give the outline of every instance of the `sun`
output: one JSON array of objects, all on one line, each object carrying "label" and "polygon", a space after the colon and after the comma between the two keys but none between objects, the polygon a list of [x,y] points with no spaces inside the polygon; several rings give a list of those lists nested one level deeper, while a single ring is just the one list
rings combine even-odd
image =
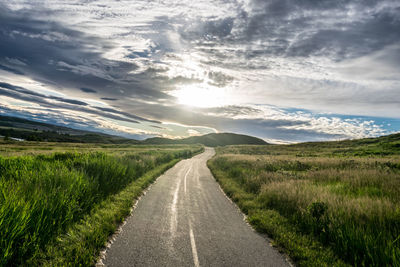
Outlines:
[{"label": "sun", "polygon": [[225,91],[221,88],[209,86],[206,84],[194,84],[190,85],[186,85],[170,93],[177,98],[178,104],[195,107],[199,107],[203,108],[223,106],[226,101]]}]

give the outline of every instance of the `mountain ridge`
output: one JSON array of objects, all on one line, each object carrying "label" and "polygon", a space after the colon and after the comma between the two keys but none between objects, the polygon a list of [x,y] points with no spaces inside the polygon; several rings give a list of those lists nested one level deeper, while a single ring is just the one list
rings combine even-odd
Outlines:
[{"label": "mountain ridge", "polygon": [[218,146],[233,145],[247,144],[248,145],[267,145],[268,143],[263,140],[259,138],[247,135],[231,133],[211,133],[206,135],[198,136],[193,136],[181,139],[173,139],[157,137],[145,139],[142,143],[147,144],[201,144],[212,147]]}]

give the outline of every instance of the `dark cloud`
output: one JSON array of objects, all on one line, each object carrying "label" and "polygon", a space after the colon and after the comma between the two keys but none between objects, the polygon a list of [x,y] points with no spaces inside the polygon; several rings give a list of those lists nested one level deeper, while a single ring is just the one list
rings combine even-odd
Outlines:
[{"label": "dark cloud", "polygon": [[44,107],[54,109],[60,109],[71,110],[104,117],[117,120],[134,123],[139,123],[138,119],[139,120],[144,121],[148,121],[157,123],[157,121],[150,120],[111,108],[91,107],[86,103],[78,100],[64,98],[53,96],[49,96],[31,91],[22,87],[16,86],[6,83],[0,83],[0,95],[2,95],[25,101],[32,103],[39,104]]},{"label": "dark cloud", "polygon": [[[238,39],[242,38],[246,41],[265,40],[267,44],[262,51],[248,51],[248,56],[252,57],[258,54],[265,54],[294,57],[298,56],[305,57],[312,55],[321,56],[332,56],[335,60],[356,57],[379,50],[388,45],[398,43],[400,39],[400,8],[392,9],[390,4],[385,9],[378,6],[386,1],[369,1],[345,0],[341,1],[291,0],[253,0],[251,4],[252,10],[241,19],[242,35],[237,35]],[[370,12],[363,13],[364,9],[370,9]],[[345,15],[352,12],[354,15]],[[326,20],[321,20],[323,16]]]},{"label": "dark cloud", "polygon": [[87,106],[88,104],[82,101],[69,99],[66,99],[58,97],[50,97],[48,98],[56,100],[58,101],[67,103],[75,105]]},{"label": "dark cloud", "polygon": [[[250,69],[268,69],[268,57],[276,58],[305,57],[315,56],[328,58],[337,61],[363,56],[383,49],[387,46],[400,43],[400,6],[388,1],[337,0],[339,1],[323,0],[251,0],[249,4],[249,10],[245,9],[239,10],[236,18],[232,20],[231,18],[205,21],[182,27],[181,34],[184,39],[203,44],[201,50],[209,55],[209,60],[204,62],[210,65],[235,68],[232,59],[241,59],[240,67]],[[218,46],[227,44],[241,48],[236,50],[228,49],[222,49]],[[256,65],[249,60],[265,58],[264,64]],[[221,37],[225,37],[222,42],[218,41]]]},{"label": "dark cloud", "polygon": [[0,87],[15,91],[22,94],[26,95],[33,96],[41,98],[46,98],[50,100],[54,100],[58,101],[75,105],[87,106],[88,104],[82,101],[71,99],[64,98],[55,96],[46,96],[42,94],[31,91],[26,89],[22,87],[16,86],[6,83],[0,82]]},{"label": "dark cloud", "polygon": [[111,113],[113,113],[125,116],[131,118],[137,119],[137,120],[150,122],[155,123],[161,123],[161,122],[154,120],[150,120],[145,118],[130,114],[130,113],[119,110],[113,109],[115,108],[110,108],[96,107],[96,109]]},{"label": "dark cloud", "polygon": [[389,45],[399,43],[400,41],[400,17],[390,13],[377,13],[364,21],[358,22],[351,25],[344,25],[345,30],[335,29],[321,30],[310,36],[300,40],[287,50],[289,56],[304,56],[313,55],[322,56],[333,52],[337,60],[358,57],[376,51],[380,50]]},{"label": "dark cloud", "polygon": [[0,65],[0,69],[3,70],[4,70],[11,73],[19,75],[24,75],[24,73],[18,70],[2,65]]},{"label": "dark cloud", "polygon": [[[129,74],[138,68],[135,64],[122,61],[110,60],[103,57],[104,53],[114,48],[114,44],[110,41],[75,30],[70,29],[58,23],[46,20],[37,19],[33,17],[37,12],[26,9],[15,12],[0,5],[0,63],[1,69],[17,74],[25,74],[33,79],[63,90],[67,88],[78,88],[87,93],[97,92],[104,97],[114,98],[132,96],[155,100],[169,97],[161,91],[162,83],[158,84],[156,78],[151,79],[152,74],[145,71],[138,75]],[[10,62],[9,58],[16,59],[26,64],[17,64]]]},{"label": "dark cloud", "polygon": [[161,129],[165,130],[166,128],[165,127],[161,127],[156,125],[149,125],[154,128]]},{"label": "dark cloud", "polygon": [[80,88],[80,90],[86,93],[97,93],[97,91],[93,89],[84,87]]},{"label": "dark cloud", "polygon": [[100,98],[103,100],[112,101],[116,101],[119,99],[114,98],[104,97]]}]

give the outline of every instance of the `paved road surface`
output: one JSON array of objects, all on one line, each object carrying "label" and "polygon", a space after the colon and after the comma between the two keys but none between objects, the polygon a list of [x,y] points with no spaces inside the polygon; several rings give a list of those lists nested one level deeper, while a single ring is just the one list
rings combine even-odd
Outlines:
[{"label": "paved road surface", "polygon": [[220,189],[206,165],[206,161],[214,155],[214,149],[207,148],[205,152],[192,158],[180,162],[160,177],[138,204],[132,215],[127,219],[127,223],[122,227],[122,231],[108,250],[104,262],[105,266],[288,266],[282,255],[272,248],[264,238],[252,230],[245,222],[241,213],[227,198]]}]

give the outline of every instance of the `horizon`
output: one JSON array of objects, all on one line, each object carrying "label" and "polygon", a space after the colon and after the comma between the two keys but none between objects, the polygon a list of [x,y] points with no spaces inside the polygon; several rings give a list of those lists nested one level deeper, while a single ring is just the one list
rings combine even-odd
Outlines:
[{"label": "horizon", "polygon": [[152,137],[181,138],[211,133],[228,132],[258,137],[270,143],[285,143],[365,138],[400,132],[400,5],[399,1],[311,1],[279,0],[185,1],[152,2],[148,1],[34,1],[17,0],[13,1],[0,1],[0,115],[17,117],[84,130],[100,132],[141,140]]}]

